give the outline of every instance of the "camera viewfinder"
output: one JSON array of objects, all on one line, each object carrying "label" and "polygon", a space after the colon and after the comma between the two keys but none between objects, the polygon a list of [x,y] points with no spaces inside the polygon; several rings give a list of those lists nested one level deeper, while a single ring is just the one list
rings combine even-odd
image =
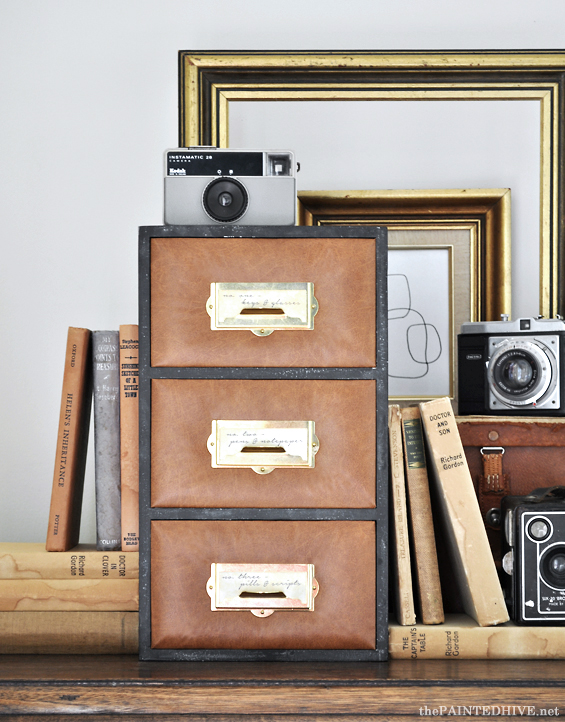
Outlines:
[{"label": "camera viewfinder", "polygon": [[290,154],[267,154],[267,176],[291,176],[291,158]]}]

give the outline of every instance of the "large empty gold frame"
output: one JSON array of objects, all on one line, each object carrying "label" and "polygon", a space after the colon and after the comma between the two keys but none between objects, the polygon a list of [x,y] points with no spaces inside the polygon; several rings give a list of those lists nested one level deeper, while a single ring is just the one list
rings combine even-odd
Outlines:
[{"label": "large empty gold frame", "polygon": [[256,52],[179,51],[180,118],[179,139],[181,146],[205,144],[228,147],[229,103],[236,101],[282,101],[478,100],[538,101],[540,108],[541,125],[540,160],[540,313],[549,317],[564,309],[560,251],[564,221],[560,192],[565,157],[564,146],[564,110],[565,52],[561,51],[401,51],[380,53],[369,51],[325,51]]}]

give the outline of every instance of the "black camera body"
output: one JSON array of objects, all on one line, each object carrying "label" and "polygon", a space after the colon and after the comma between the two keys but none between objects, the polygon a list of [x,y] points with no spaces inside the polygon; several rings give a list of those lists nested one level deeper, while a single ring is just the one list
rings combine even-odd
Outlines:
[{"label": "black camera body", "polygon": [[297,200],[294,154],[290,151],[274,151],[223,149],[212,147],[199,146],[195,147],[171,149],[165,152],[164,184],[164,220],[166,225],[214,225],[218,224],[259,225],[295,225]]},{"label": "black camera body", "polygon": [[557,416],[565,415],[565,322],[561,319],[544,319],[522,318],[515,321],[477,322],[463,323],[458,338],[458,413],[462,415],[524,415]]},{"label": "black camera body", "polygon": [[509,614],[516,623],[527,625],[543,624],[556,626],[565,624],[565,497],[565,487],[555,487],[547,489],[539,489],[526,496],[507,496],[502,501],[501,508],[503,532],[503,583]]}]

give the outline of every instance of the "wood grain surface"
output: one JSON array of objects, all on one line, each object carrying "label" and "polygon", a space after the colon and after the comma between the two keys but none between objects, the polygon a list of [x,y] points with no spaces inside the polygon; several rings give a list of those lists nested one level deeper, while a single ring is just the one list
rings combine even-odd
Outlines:
[{"label": "wood grain surface", "polygon": [[37,715],[64,716],[65,722],[70,722],[75,715],[87,714],[91,720],[144,715],[145,722],[155,719],[224,719],[256,722],[260,720],[283,721],[327,719],[339,715],[342,721],[352,720],[420,717],[420,708],[445,708],[444,715],[453,707],[491,708],[488,716],[507,717],[520,716],[518,706],[539,709],[557,709],[561,716],[565,711],[565,661],[508,662],[504,661],[398,661],[386,663],[318,664],[288,664],[141,662],[134,656],[43,656],[5,655],[0,658],[0,716],[9,715],[16,720],[21,714],[29,722]]}]

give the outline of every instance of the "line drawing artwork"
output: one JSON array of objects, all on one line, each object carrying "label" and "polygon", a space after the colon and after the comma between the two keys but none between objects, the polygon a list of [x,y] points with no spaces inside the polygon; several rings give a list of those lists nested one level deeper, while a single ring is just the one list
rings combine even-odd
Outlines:
[{"label": "line drawing artwork", "polygon": [[[393,285],[406,286],[402,295],[406,296],[406,305],[388,308],[388,321],[406,320],[405,331],[407,357],[416,365],[407,373],[397,374],[389,373],[389,377],[396,378],[422,378],[429,373],[430,365],[436,362],[441,357],[442,351],[442,343],[437,329],[432,323],[427,323],[423,315],[416,309],[412,308],[412,301],[409,278],[404,274],[392,274],[388,275],[389,290]],[[397,291],[392,297],[401,295]]]},{"label": "line drawing artwork", "polygon": [[388,300],[389,358],[389,395],[396,397],[429,397],[449,395],[451,353],[450,338],[450,263],[449,254],[445,249],[431,248],[405,248],[389,250]]}]

